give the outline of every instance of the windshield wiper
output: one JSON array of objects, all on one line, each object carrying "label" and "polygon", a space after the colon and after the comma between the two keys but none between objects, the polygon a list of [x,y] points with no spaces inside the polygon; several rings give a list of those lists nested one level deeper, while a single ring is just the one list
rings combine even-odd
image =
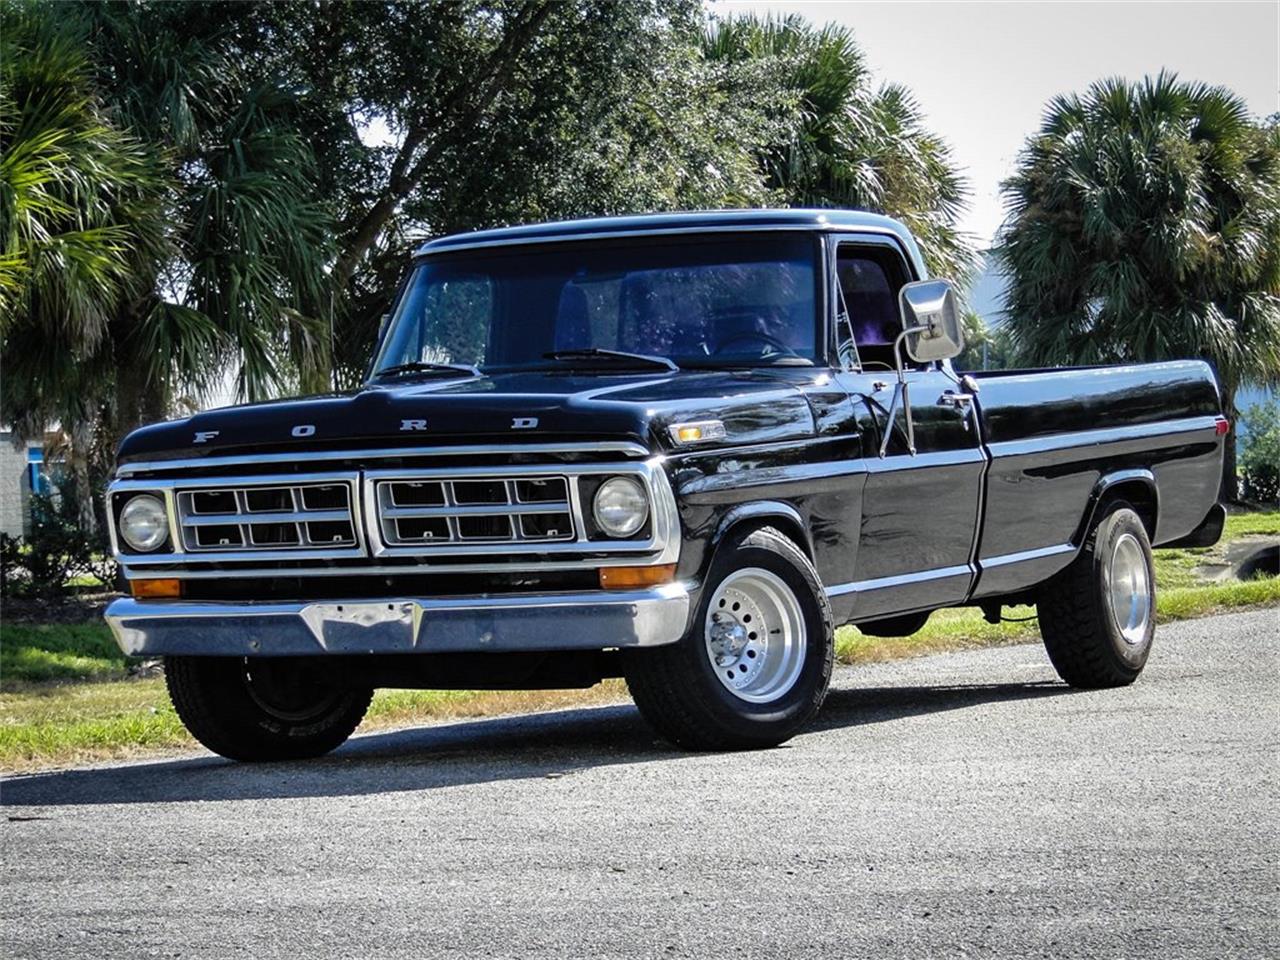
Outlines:
[{"label": "windshield wiper", "polygon": [[435,373],[464,374],[475,377],[481,375],[479,370],[474,366],[466,364],[453,364],[426,362],[411,362],[390,366],[376,371],[373,377],[394,376],[409,373]]},{"label": "windshield wiper", "polygon": [[543,354],[544,359],[569,361],[576,360],[603,360],[615,363],[629,362],[635,364],[657,367],[672,372],[678,372],[680,367],[667,357],[598,348],[589,348],[567,349],[548,352]]}]

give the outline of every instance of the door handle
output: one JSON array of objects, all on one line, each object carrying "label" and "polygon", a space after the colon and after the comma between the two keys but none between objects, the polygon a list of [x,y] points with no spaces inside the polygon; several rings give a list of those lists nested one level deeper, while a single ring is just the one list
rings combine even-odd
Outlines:
[{"label": "door handle", "polygon": [[939,397],[937,404],[941,406],[948,406],[957,409],[963,409],[969,407],[972,403],[974,399],[973,395],[969,393],[959,393],[948,390]]},{"label": "door handle", "polygon": [[967,433],[970,429],[970,423],[974,397],[972,393],[955,392],[948,390],[939,397],[937,404],[944,407],[949,407],[963,414],[962,421],[963,428]]}]

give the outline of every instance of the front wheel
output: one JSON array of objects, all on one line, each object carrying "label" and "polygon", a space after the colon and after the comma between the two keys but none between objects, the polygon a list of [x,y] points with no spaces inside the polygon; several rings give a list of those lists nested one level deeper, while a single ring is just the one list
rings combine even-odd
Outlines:
[{"label": "front wheel", "polygon": [[1133,683],[1144,668],[1153,642],[1155,619],[1155,583],[1152,553],[1146,530],[1138,514],[1125,502],[1115,501],[1102,508],[1078,558],[1042,590],[1037,603],[1039,621],[1047,652],[1059,676],[1071,686],[1082,688],[1117,687]]},{"label": "front wheel", "polygon": [[269,761],[311,758],[327,753],[343,743],[360,723],[372,698],[372,689],[342,686],[327,664],[300,658],[172,657],[165,658],[165,680],[176,711],[188,730],[202,745],[226,758],[243,761]]},{"label": "front wheel", "polygon": [[627,651],[623,666],[628,687],[644,718],[665,738],[685,749],[711,750],[768,747],[787,740],[817,713],[825,697],[833,666],[834,636],[831,611],[819,578],[804,553],[790,540],[772,528],[762,528],[720,548],[713,563],[695,615],[686,635],[675,645]]}]

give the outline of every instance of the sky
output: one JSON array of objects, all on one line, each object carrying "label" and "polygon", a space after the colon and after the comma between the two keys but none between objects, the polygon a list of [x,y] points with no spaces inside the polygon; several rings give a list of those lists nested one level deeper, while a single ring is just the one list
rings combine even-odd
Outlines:
[{"label": "sky", "polygon": [[1056,94],[1084,90],[1091,82],[1110,75],[1134,79],[1168,68],[1185,79],[1231,87],[1260,118],[1280,109],[1280,0],[1257,2],[1016,2],[826,2],[789,3],[722,0],[708,5],[716,16],[745,11],[799,13],[818,24],[833,20],[851,28],[878,81],[890,81],[910,87],[932,128],[951,145],[955,161],[969,178],[972,202],[961,225],[982,247],[989,244],[1004,216],[997,185],[1012,172],[1021,145],[1038,127],[1045,104]]}]

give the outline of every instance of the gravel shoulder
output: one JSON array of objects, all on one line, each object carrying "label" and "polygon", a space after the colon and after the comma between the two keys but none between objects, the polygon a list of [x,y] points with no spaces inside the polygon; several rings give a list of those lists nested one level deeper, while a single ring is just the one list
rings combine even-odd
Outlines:
[{"label": "gravel shoulder", "polygon": [[1205,957],[1274,955],[1280,942],[1280,843],[1273,816],[1280,803],[1280,610],[1266,609],[1162,626],[1148,670],[1133,688],[1073,693],[1057,683],[1040,647],[1020,646],[968,651],[840,670],[828,705],[814,728],[779,750],[725,755],[678,755],[655,741],[629,705],[431,726],[359,736],[327,760],[297,765],[236,766],[209,756],[99,767],[10,779],[4,783],[2,940],[7,957],[296,956],[687,957],[1096,956]]}]

